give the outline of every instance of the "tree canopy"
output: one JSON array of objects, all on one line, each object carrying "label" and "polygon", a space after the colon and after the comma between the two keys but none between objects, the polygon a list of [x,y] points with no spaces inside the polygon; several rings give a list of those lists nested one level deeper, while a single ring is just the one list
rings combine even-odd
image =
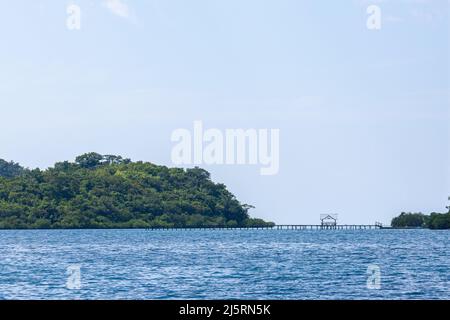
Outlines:
[{"label": "tree canopy", "polygon": [[240,203],[224,184],[213,182],[206,170],[199,168],[186,169],[166,167],[144,162],[136,162],[113,155],[101,155],[97,153],[87,153],[76,158],[74,162],[58,162],[52,167],[45,170],[26,170],[17,164],[0,160],[0,228],[127,228],[172,227],[229,226],[261,226],[274,225],[259,219],[251,219],[248,212],[252,206]]},{"label": "tree canopy", "polygon": [[16,177],[22,175],[25,171],[25,169],[18,164],[13,162],[8,162],[2,159],[0,159],[0,177],[11,178]]},{"label": "tree canopy", "polygon": [[402,228],[418,228],[441,229],[450,229],[450,213],[431,213],[430,215],[426,215],[421,213],[408,213],[402,212],[401,214],[393,219],[391,223],[391,227]]}]

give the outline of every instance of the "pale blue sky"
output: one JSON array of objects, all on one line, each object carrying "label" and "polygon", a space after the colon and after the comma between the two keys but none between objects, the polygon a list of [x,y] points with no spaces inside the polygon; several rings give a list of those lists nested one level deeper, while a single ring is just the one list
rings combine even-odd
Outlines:
[{"label": "pale blue sky", "polygon": [[[449,1],[404,0],[292,1],[233,0],[67,1],[0,0],[2,4],[0,12],[0,103],[1,113],[0,158],[17,161],[26,166],[43,168],[61,160],[72,160],[76,155],[90,151],[114,154],[171,166],[171,132],[177,128],[192,128],[193,120],[202,120],[206,128],[279,128],[281,132],[280,173],[275,176],[259,176],[259,166],[206,166],[215,181],[224,182],[241,201],[255,205],[252,215],[283,223],[317,223],[321,213],[338,212],[342,223],[388,222],[401,211],[442,211],[450,194],[449,143]],[[66,5],[78,4],[82,10],[81,31],[69,31],[66,27]],[[378,4],[382,11],[382,28],[378,31],[368,30],[366,9],[369,4]]]}]

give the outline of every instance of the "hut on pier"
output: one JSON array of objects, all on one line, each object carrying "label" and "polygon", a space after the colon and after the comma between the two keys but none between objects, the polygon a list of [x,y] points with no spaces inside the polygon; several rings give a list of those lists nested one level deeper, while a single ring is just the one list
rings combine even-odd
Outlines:
[{"label": "hut on pier", "polygon": [[335,228],[337,225],[337,214],[321,214],[320,218],[322,227],[328,227]]}]

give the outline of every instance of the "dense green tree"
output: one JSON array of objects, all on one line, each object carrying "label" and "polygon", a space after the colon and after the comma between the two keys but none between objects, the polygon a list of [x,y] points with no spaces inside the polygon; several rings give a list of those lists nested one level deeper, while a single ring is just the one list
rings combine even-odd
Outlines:
[{"label": "dense green tree", "polygon": [[104,156],[97,153],[90,153],[78,156],[74,162],[59,162],[47,170],[24,170],[17,174],[0,176],[0,228],[123,228],[225,226],[264,226],[271,224],[259,219],[250,219],[248,211],[253,207],[241,203],[227,189],[225,185],[211,181],[209,172],[199,168],[188,169],[172,168],[141,162],[132,162],[119,156],[108,155]]},{"label": "dense green tree", "polygon": [[437,213],[431,213],[427,223],[427,227],[431,229],[450,229],[450,213],[443,214]]},{"label": "dense green tree", "polygon": [[0,159],[0,177],[11,178],[16,177],[22,175],[25,171],[25,169],[18,164],[13,162],[8,162],[2,159]]},{"label": "dense green tree", "polygon": [[76,157],[75,162],[79,165],[84,168],[95,168],[95,167],[100,165],[102,160],[103,160],[103,156],[97,153],[93,152],[85,154]]},{"label": "dense green tree", "polygon": [[402,227],[424,227],[426,222],[426,217],[424,214],[420,213],[408,213],[402,212],[399,216],[394,218],[391,223],[392,226],[397,228]]},{"label": "dense green tree", "polygon": [[[446,205],[446,209],[449,210],[447,213],[438,213],[434,212],[429,215],[425,215],[421,213],[406,213],[402,212],[399,216],[392,219],[391,226],[398,228],[424,227],[431,229],[450,229],[450,207]],[[450,197],[447,199],[450,200]]]}]

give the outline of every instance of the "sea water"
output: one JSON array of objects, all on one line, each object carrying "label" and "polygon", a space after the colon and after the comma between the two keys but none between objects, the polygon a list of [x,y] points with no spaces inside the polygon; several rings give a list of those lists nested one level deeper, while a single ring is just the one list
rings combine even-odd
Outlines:
[{"label": "sea water", "polygon": [[364,230],[352,231],[330,230],[312,231],[292,230],[56,230],[0,230],[0,299],[7,299],[450,299],[450,231],[412,230]]}]

